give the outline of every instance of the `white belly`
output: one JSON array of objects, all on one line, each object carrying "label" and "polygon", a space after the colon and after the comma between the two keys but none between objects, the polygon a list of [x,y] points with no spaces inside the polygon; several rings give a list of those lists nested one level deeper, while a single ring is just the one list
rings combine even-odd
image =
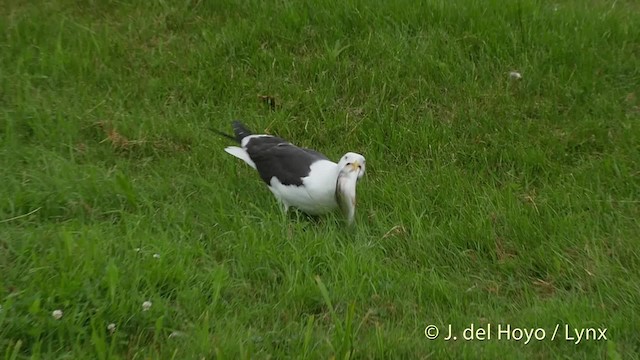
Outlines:
[{"label": "white belly", "polygon": [[320,215],[336,209],[338,205],[335,198],[336,181],[338,173],[337,164],[327,160],[323,160],[313,164],[309,176],[302,179],[303,186],[287,185],[283,185],[275,176],[271,180],[269,188],[275,196],[279,199],[286,205],[295,207],[306,213],[313,215]]}]

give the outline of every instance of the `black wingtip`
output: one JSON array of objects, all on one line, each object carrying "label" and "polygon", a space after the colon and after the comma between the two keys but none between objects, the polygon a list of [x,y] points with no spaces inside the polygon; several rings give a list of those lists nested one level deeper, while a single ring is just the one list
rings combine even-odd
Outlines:
[{"label": "black wingtip", "polygon": [[243,138],[252,135],[252,132],[246,128],[247,127],[240,122],[241,121],[235,120],[232,122],[232,126],[236,137],[235,138],[236,141],[241,142]]},{"label": "black wingtip", "polygon": [[236,141],[236,137],[230,135],[216,129],[211,128],[210,130],[218,134],[219,135],[232,140],[235,141]]},{"label": "black wingtip", "polygon": [[248,136],[252,135],[252,132],[245,127],[240,121],[236,120],[232,122],[232,126],[234,131],[235,136],[230,135],[216,129],[210,128],[210,130],[214,132],[223,137],[233,140],[238,143],[241,143],[242,139]]}]

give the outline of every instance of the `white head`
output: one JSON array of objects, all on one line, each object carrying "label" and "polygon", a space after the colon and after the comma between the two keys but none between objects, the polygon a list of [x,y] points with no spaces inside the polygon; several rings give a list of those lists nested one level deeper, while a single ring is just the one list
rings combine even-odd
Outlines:
[{"label": "white head", "polygon": [[365,172],[366,160],[362,155],[353,152],[349,152],[342,157],[338,164],[339,172],[337,179],[335,196],[339,206],[342,211],[347,218],[349,224],[352,224],[355,216],[356,196],[356,184],[363,176]]},{"label": "white head", "polygon": [[357,153],[349,152],[343,155],[338,163],[338,167],[341,171],[347,166],[351,166],[351,169],[355,172],[357,168],[357,177],[359,181],[362,178],[365,172],[366,165],[366,161],[365,157]]}]

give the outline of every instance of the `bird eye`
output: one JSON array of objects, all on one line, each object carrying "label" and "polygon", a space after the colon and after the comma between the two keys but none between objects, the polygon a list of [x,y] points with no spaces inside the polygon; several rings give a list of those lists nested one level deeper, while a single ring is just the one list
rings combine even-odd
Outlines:
[{"label": "bird eye", "polygon": [[345,165],[349,166],[353,164],[352,163],[348,163]]}]

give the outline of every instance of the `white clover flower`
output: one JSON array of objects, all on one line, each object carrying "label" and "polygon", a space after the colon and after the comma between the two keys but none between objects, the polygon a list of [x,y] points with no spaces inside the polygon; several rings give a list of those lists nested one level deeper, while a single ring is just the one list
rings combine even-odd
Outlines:
[{"label": "white clover flower", "polygon": [[156,253],[154,255],[153,253],[153,258],[158,259],[160,258],[160,254]]},{"label": "white clover flower", "polygon": [[107,329],[111,335],[112,334],[115,332],[116,328],[116,327],[115,323],[110,323],[109,325],[108,323]]},{"label": "white clover flower", "polygon": [[144,301],[142,305],[142,307],[143,311],[147,311],[151,308],[152,304],[152,302],[150,301]]},{"label": "white clover flower", "polygon": [[57,320],[61,319],[63,315],[63,311],[59,309],[57,309],[52,312],[52,316]]},{"label": "white clover flower", "polygon": [[509,77],[513,80],[518,80],[522,78],[522,76],[519,72],[513,71],[512,70],[509,74]]}]

